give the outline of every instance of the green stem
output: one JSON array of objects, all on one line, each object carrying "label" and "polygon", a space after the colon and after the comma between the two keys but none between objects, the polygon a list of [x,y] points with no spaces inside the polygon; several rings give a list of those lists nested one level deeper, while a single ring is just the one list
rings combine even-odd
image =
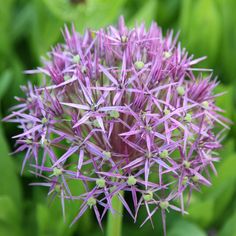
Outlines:
[{"label": "green stem", "polygon": [[[107,236],[122,236],[122,221],[123,217],[122,215],[123,211],[123,207],[122,203],[119,199],[117,195],[112,198],[112,206],[115,211],[116,211],[113,215],[110,211],[108,214],[107,231]],[[123,192],[121,192],[120,193],[123,197]]]}]

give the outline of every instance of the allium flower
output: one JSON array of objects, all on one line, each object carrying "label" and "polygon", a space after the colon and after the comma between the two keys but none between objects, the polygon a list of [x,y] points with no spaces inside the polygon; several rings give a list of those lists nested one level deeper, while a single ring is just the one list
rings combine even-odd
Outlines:
[{"label": "allium flower", "polygon": [[[71,34],[66,27],[64,33],[65,43],[57,45],[48,55],[48,59],[43,59],[44,67],[27,72],[33,74],[38,73],[43,76],[43,86],[39,87],[30,85],[23,87],[27,98],[16,98],[21,104],[14,107],[14,111],[4,120],[18,123],[23,132],[15,136],[18,147],[16,152],[26,152],[22,167],[22,172],[27,162],[33,168],[36,176],[44,177],[46,182],[34,184],[49,187],[49,193],[57,193],[61,199],[64,215],[64,200],[79,200],[83,201],[79,212],[73,222],[77,221],[87,209],[93,208],[100,226],[102,219],[107,211],[115,212],[110,201],[116,195],[135,222],[141,207],[146,208],[147,216],[143,223],[149,221],[157,211],[161,212],[165,231],[165,214],[171,209],[186,214],[183,197],[185,192],[190,196],[193,190],[199,190],[201,185],[211,185],[209,178],[209,170],[216,172],[213,163],[219,159],[215,150],[219,148],[222,134],[228,121],[219,114],[222,110],[216,106],[213,90],[217,85],[216,80],[211,80],[212,75],[206,76],[207,70],[192,67],[206,57],[195,59],[184,50],[171,31],[164,37],[160,28],[154,22],[147,31],[144,24],[129,30],[121,16],[117,29],[112,26],[95,32],[88,30],[82,36],[73,29]],[[84,186],[84,193],[78,196],[71,192],[68,184],[70,180],[82,182]],[[130,192],[133,202],[127,202],[122,192]],[[215,126],[219,126],[220,133],[216,134]]]}]

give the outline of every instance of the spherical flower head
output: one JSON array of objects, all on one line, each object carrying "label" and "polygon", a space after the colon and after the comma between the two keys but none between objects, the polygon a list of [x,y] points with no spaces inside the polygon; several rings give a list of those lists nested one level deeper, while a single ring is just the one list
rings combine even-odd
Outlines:
[{"label": "spherical flower head", "polygon": [[[81,208],[73,223],[79,219],[87,209],[93,209],[100,225],[103,217],[107,211],[112,210],[111,201],[116,195],[130,215],[135,221],[142,206],[147,210],[147,217],[144,222],[151,220],[156,210],[161,212],[165,224],[165,210],[175,210],[185,213],[183,197],[204,185],[210,186],[208,171],[209,167],[215,172],[213,163],[218,160],[216,149],[220,148],[221,130],[227,128],[227,120],[218,113],[219,109],[215,104],[214,89],[218,84],[204,68],[204,75],[193,66],[205,58],[194,59],[183,50],[171,31],[164,36],[161,29],[153,22],[148,30],[144,24],[128,30],[121,16],[118,28],[112,26],[96,31],[86,30],[82,36],[72,28],[72,33],[65,27],[63,43],[57,45],[43,62],[44,67],[28,72],[41,74],[46,80],[46,84],[40,87],[29,85],[22,88],[27,96],[17,100],[21,103],[5,120],[18,123],[23,132],[13,137],[19,146],[16,152],[25,151],[22,169],[30,162],[36,176],[45,177],[45,183],[39,185],[49,187],[49,193],[56,193],[61,199],[64,214],[64,201],[83,201]],[[132,200],[128,202],[120,192],[132,192]],[[71,187],[71,180],[76,181],[80,194]],[[151,214],[151,209],[156,209]]]}]

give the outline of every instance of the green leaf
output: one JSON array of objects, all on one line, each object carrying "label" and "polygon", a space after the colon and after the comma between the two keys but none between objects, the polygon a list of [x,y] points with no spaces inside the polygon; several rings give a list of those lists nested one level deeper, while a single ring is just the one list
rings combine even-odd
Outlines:
[{"label": "green leaf", "polygon": [[0,76],[0,100],[4,95],[9,86],[12,79],[12,74],[10,70],[7,70],[3,72]]},{"label": "green leaf", "polygon": [[63,25],[63,21],[55,17],[49,9],[44,5],[43,1],[39,0],[35,0],[31,2],[32,6],[32,10],[34,14],[31,20],[31,38],[32,48],[36,55],[36,58],[39,59],[39,57],[45,54],[58,40],[61,35],[61,28]]},{"label": "green leaf", "polygon": [[157,9],[156,14],[157,23],[163,27],[166,28],[173,28],[175,25],[177,21],[178,13],[179,8],[181,4],[181,1],[177,0],[159,0]]},{"label": "green leaf", "polygon": [[0,195],[8,195],[19,209],[21,206],[21,189],[19,181],[17,177],[16,170],[11,156],[9,156],[10,151],[4,136],[2,128],[0,124],[0,145],[1,149],[0,156],[0,171],[1,175],[0,182]]},{"label": "green leaf", "polygon": [[234,212],[234,214],[228,219],[227,220],[224,225],[220,232],[219,231],[219,236],[236,236],[236,212]]},{"label": "green leaf", "polygon": [[[180,36],[184,46],[192,53],[198,57],[207,55],[208,57],[207,61],[202,64],[214,66],[219,52],[219,47],[221,36],[221,27],[219,11],[214,0],[197,0],[199,1],[191,0],[182,0],[182,8],[180,18],[180,26],[181,34]],[[207,9],[207,15],[206,12],[204,9]]]},{"label": "green leaf", "polygon": [[[69,226],[78,213],[82,202],[77,200],[73,201],[69,199],[65,200],[65,220],[64,222],[62,211],[61,200],[58,194],[51,204],[50,201],[51,200],[45,201],[46,191],[40,187],[34,187],[34,199],[37,203],[36,214],[36,221],[38,225],[38,235],[43,236],[55,235],[56,236],[64,236],[64,235],[68,236],[72,235],[77,231],[82,234],[88,233],[91,227],[91,218],[89,210],[71,227]],[[68,184],[73,196],[76,196],[82,194],[83,186],[77,181],[72,180]],[[50,226],[47,224],[50,219]]]},{"label": "green leaf", "polygon": [[218,177],[216,177],[212,180],[213,188],[209,190],[209,197],[213,198],[215,199],[214,208],[214,217],[215,221],[216,219],[220,220],[222,215],[223,214],[225,209],[233,198],[234,191],[236,183],[236,174],[235,170],[236,162],[236,154],[231,154],[230,156],[226,157],[224,157],[225,159],[221,164],[218,169]]},{"label": "green leaf", "polygon": [[[1,3],[0,12],[0,55],[6,55],[9,53],[11,45],[10,29],[10,25],[12,9],[14,0],[5,0],[5,1]],[[3,62],[1,61],[0,61],[1,64]]]},{"label": "green leaf", "polygon": [[[10,79],[10,89],[7,89],[7,93],[4,93],[3,99],[1,101],[1,105],[2,105],[1,109],[2,114],[4,114],[9,113],[9,109],[10,107],[15,105],[16,103],[15,96],[22,96],[23,93],[20,88],[20,85],[24,84],[26,81],[24,78],[22,71],[23,71],[22,63],[17,57],[13,57],[12,59],[11,57],[11,64],[8,69],[4,70],[7,72],[6,75],[7,76],[6,81],[6,88],[8,85]],[[8,74],[9,72],[9,76]]]},{"label": "green leaf", "polygon": [[232,86],[228,86],[220,84],[220,85],[217,86],[214,91],[215,94],[224,93],[225,91],[225,94],[216,98],[216,105],[225,111],[225,113],[223,115],[230,119],[232,118],[233,108],[234,110],[233,101],[233,88]]},{"label": "green leaf", "polygon": [[206,200],[193,202],[190,205],[190,206],[188,210],[189,215],[185,217],[187,218],[191,218],[201,226],[204,227],[208,226],[211,222],[213,218],[214,210],[214,203],[212,199],[211,198]]},{"label": "green leaf", "polygon": [[235,43],[236,37],[236,27],[235,29],[236,21],[236,17],[235,13],[236,5],[236,1],[234,0],[218,0],[219,8],[221,13],[220,17],[222,26],[222,40],[220,49],[220,53],[218,63],[219,68],[221,73],[223,72],[223,76],[221,79],[225,82],[230,82],[235,84],[235,79],[236,69],[235,64],[233,58],[235,58],[236,56],[236,47]]},{"label": "green leaf", "polygon": [[1,195],[0,198],[0,235],[6,235],[17,236],[21,235],[20,228],[20,219],[19,215],[18,210],[10,197],[6,195]]},{"label": "green leaf", "polygon": [[220,157],[222,157],[222,162],[228,157],[232,155],[233,155],[234,151],[234,139],[231,138],[227,140],[228,141],[223,142],[223,146],[219,151]]},{"label": "green leaf", "polygon": [[117,19],[120,12],[121,7],[125,0],[86,0],[85,3],[74,3],[74,4],[69,1],[59,0],[44,0],[45,4],[52,13],[59,19],[64,22],[74,23],[77,29],[81,32],[86,28],[99,29],[97,28],[103,27]]},{"label": "green leaf", "polygon": [[[192,202],[190,205],[189,212],[190,214],[186,217],[193,219],[204,227],[208,227],[211,223],[221,221],[223,214],[233,198],[235,189],[236,181],[236,174],[235,170],[236,162],[236,154],[232,153],[229,155],[227,154],[226,156],[222,155],[224,158],[221,162],[217,169],[218,173],[218,176],[213,176],[212,181],[212,186],[209,188],[206,187],[202,189],[201,193],[196,193],[193,195]],[[225,146],[229,146],[228,144]]]},{"label": "green leaf", "polygon": [[158,3],[158,1],[154,0],[148,0],[150,1],[146,1],[144,6],[134,15],[132,19],[129,23],[128,25],[133,26],[136,24],[134,23],[140,23],[145,22],[146,25],[150,25],[151,23],[154,19]]},{"label": "green leaf", "polygon": [[[36,212],[36,216],[38,227],[38,235],[43,236],[55,235],[56,236],[71,235],[70,229],[68,229],[67,234],[64,229],[65,226],[61,217],[60,216],[61,214],[62,213],[57,211],[57,218],[55,214],[55,207],[52,208],[52,209],[47,206],[44,204],[37,204]],[[47,223],[50,222],[50,224]]]},{"label": "green leaf", "polygon": [[19,40],[20,40],[24,37],[28,37],[28,36],[30,32],[28,29],[31,27],[32,19],[34,16],[34,10],[32,5],[30,1],[25,4],[24,5],[22,8],[18,8],[18,11],[14,14],[16,14],[14,17],[14,23],[12,26],[12,37],[14,41]]},{"label": "green leaf", "polygon": [[182,221],[177,221],[173,226],[167,233],[168,236],[207,236],[207,234],[200,228],[195,224],[191,223],[187,221],[181,220]]},{"label": "green leaf", "polygon": [[214,222],[220,222],[223,214],[233,198],[235,189],[236,181],[236,174],[235,170],[236,162],[236,155],[233,151],[233,140],[230,140],[224,145],[225,151],[221,151],[220,156],[222,156],[222,159],[220,163],[216,164],[218,175],[216,176],[212,176],[212,187],[201,187],[201,192],[197,193],[195,192],[192,196],[191,203],[188,211],[190,215],[185,215],[186,219],[192,219],[200,225],[205,228],[209,226]]}]

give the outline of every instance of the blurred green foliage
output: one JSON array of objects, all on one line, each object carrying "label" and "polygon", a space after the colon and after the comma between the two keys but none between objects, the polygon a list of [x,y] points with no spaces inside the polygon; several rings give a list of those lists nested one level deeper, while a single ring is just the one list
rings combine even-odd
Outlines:
[{"label": "blurred green foliage", "polygon": [[[165,31],[173,27],[176,32],[180,31],[181,44],[197,57],[205,55],[209,58],[198,66],[213,68],[221,83],[216,92],[228,91],[225,95],[218,98],[216,103],[226,111],[226,116],[232,120],[236,121],[235,108],[235,84],[236,68],[235,64],[236,52],[236,0],[93,0],[0,0],[0,117],[6,115],[10,106],[14,104],[14,96],[20,95],[19,85],[24,84],[27,80],[21,71],[25,69],[31,69],[40,64],[40,56],[45,55],[52,45],[61,40],[61,30],[65,23],[69,25],[73,22],[77,30],[81,32],[87,27],[94,29],[116,23],[119,15],[123,13],[129,26],[142,21],[149,25],[154,19]],[[85,215],[77,224],[70,228],[68,226],[75,215],[79,207],[78,203],[71,203],[66,205],[67,213],[65,222],[63,222],[60,203],[58,200],[49,205],[50,200],[46,198],[46,192],[40,188],[32,188],[27,185],[33,180],[27,172],[22,176],[19,175],[21,163],[21,154],[15,160],[9,157],[10,150],[14,149],[12,140],[10,138],[16,131],[16,127],[8,124],[0,124],[0,131],[0,232],[0,236],[17,236],[36,235],[41,236],[102,235],[91,212]],[[189,215],[184,217],[170,212],[167,219],[168,231],[168,236],[203,236],[207,235],[236,236],[236,173],[235,169],[236,163],[235,141],[236,131],[233,124],[232,128],[224,142],[224,147],[221,151],[222,160],[217,166],[219,175],[212,178],[213,187],[209,188],[203,188],[201,193],[194,193],[189,210]],[[130,221],[128,217],[124,215],[123,235],[162,235],[160,216],[156,216],[154,220],[155,227],[154,231],[149,224],[140,229]],[[146,216],[141,211],[140,221]],[[38,78],[31,78],[35,84]]]}]

